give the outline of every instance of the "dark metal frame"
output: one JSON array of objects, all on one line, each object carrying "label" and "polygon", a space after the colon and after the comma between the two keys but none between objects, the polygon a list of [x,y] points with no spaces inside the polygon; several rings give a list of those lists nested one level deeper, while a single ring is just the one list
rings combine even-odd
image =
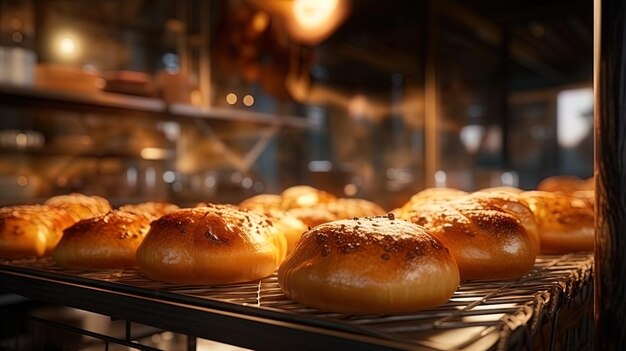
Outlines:
[{"label": "dark metal frame", "polygon": [[[485,349],[526,349],[539,337],[548,345],[556,343],[557,333],[546,336],[541,327],[550,323],[557,329],[559,311],[578,297],[581,305],[589,305],[590,293],[591,258],[589,254],[561,256],[545,256],[538,259],[535,271],[519,280],[470,282],[464,282],[449,303],[436,309],[413,314],[392,316],[350,316],[320,312],[295,303],[284,296],[278,287],[275,275],[258,282],[218,287],[196,286],[179,286],[151,281],[130,270],[114,272],[93,272],[69,271],[57,266],[50,258],[0,262],[0,289],[50,303],[68,306],[156,327],[160,329],[255,349],[290,350],[296,348],[306,350],[326,349],[413,350],[441,350],[442,346],[428,339],[429,335],[440,333],[457,333],[465,338],[457,347],[473,346],[487,341]],[[478,327],[469,332],[469,327]]]}]

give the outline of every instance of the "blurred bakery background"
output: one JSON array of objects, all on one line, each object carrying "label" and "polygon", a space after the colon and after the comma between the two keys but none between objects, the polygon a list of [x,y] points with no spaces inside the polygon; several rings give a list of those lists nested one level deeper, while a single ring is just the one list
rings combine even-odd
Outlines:
[{"label": "blurred bakery background", "polygon": [[277,193],[294,184],[309,184],[341,196],[368,198],[389,209],[403,203],[415,192],[428,186],[447,186],[470,190],[507,184],[531,190],[546,176],[565,174],[586,178],[593,174],[592,108],[593,8],[592,0],[511,1],[477,0],[455,1],[257,0],[113,0],[91,1],[49,0],[0,0],[0,185],[0,205],[39,202],[51,196],[71,192],[102,195],[115,204],[164,199],[184,206],[201,201],[234,203],[257,193]]}]

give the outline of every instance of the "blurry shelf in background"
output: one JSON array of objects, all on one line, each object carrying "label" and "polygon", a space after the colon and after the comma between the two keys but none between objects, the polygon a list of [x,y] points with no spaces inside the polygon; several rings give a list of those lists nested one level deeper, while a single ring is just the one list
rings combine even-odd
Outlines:
[{"label": "blurry shelf in background", "polygon": [[137,112],[156,112],[161,113],[166,111],[166,104],[159,99],[111,93],[99,92],[89,93],[85,92],[56,90],[34,87],[0,84],[0,101],[7,99],[14,103],[20,102],[15,100],[27,99],[25,102],[32,106],[39,102],[60,103],[75,107],[94,107],[120,109]]},{"label": "blurry shelf in background", "polygon": [[252,111],[240,110],[225,108],[202,108],[186,104],[175,104],[169,105],[169,113],[174,116],[221,120],[230,121],[235,121],[276,125],[281,125],[299,128],[307,128],[311,125],[306,118],[302,117],[274,115],[274,114],[256,112]]},{"label": "blurry shelf in background", "polygon": [[0,104],[9,105],[25,105],[33,107],[47,105],[55,107],[74,110],[107,109],[119,110],[131,112],[149,113],[181,118],[192,118],[253,123],[269,125],[277,125],[298,128],[307,128],[311,125],[306,118],[302,117],[274,115],[275,114],[225,108],[202,108],[186,104],[177,103],[169,104],[159,99],[96,91],[92,93],[75,91],[62,91],[36,87],[22,86],[0,83]]},{"label": "blurry shelf in background", "polygon": [[51,157],[49,156],[70,157],[101,158],[120,158],[135,159],[158,160],[171,160],[175,159],[175,153],[173,150],[157,149],[162,150],[156,157],[139,152],[127,151],[129,152],[121,152],[117,150],[97,150],[93,148],[83,149],[75,149],[63,148],[47,145],[41,148],[24,148],[0,147],[0,154],[25,155],[40,156]]}]

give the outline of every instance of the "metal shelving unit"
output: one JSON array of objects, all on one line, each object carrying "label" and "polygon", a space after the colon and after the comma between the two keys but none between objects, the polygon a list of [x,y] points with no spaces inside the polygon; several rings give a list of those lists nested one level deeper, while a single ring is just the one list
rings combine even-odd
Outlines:
[{"label": "metal shelving unit", "polygon": [[246,110],[223,108],[202,108],[186,104],[174,103],[170,104],[160,99],[112,93],[98,91],[92,93],[54,90],[35,87],[13,85],[0,83],[0,103],[7,105],[24,105],[33,106],[37,105],[74,110],[103,111],[122,111],[180,118],[194,118],[225,121],[243,122],[283,126],[297,128],[306,128],[311,125],[305,117],[283,116]]},{"label": "metal shelving unit", "polygon": [[[73,307],[188,335],[255,349],[290,350],[296,348],[306,350],[330,349],[407,350],[445,350],[452,349],[475,350],[526,349],[539,342],[546,348],[573,343],[590,344],[590,315],[591,287],[590,283],[593,258],[591,254],[572,254],[561,256],[542,256],[538,258],[533,272],[518,280],[464,282],[448,303],[435,309],[412,314],[355,316],[321,312],[296,303],[283,295],[274,276],[256,282],[221,286],[180,286],[152,281],[142,277],[135,269],[99,272],[67,270],[57,266],[51,258],[0,261],[0,289],[50,303]],[[558,324],[561,313],[565,316],[566,323]]]}]

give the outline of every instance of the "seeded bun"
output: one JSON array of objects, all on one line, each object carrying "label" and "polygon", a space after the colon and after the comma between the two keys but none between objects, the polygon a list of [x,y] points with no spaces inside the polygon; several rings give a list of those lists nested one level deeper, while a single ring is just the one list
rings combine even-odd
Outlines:
[{"label": "seeded bun", "polygon": [[5,258],[13,258],[37,256],[42,256],[51,253],[63,235],[63,230],[74,223],[74,218],[69,212],[63,209],[44,205],[20,205],[0,208],[0,257]]},{"label": "seeded bun", "polygon": [[145,217],[129,212],[114,210],[104,216],[83,220],[66,229],[63,237],[54,251],[53,257],[59,265],[70,268],[91,269],[103,269],[126,268],[136,266],[136,251],[150,228],[150,221]]},{"label": "seeded bun", "polygon": [[166,215],[152,222],[150,231],[138,250],[137,259],[141,273],[151,279],[178,284],[198,284],[207,285],[226,284],[256,280],[272,274],[285,256],[287,244],[284,235],[278,231],[270,219],[265,216],[251,212],[239,210],[232,206],[207,204],[207,206],[179,210]]},{"label": "seeded bun", "polygon": [[595,221],[593,204],[588,200],[560,193],[552,193],[540,191],[531,191],[520,194],[522,198],[528,202],[536,217],[539,229],[541,253],[565,253],[581,251],[592,251],[594,247],[595,233],[594,235]]},{"label": "seeded bun", "polygon": [[335,221],[317,226],[304,234],[295,249],[279,268],[278,277],[281,288],[288,297],[302,304],[324,311],[352,314],[377,314],[413,312],[433,307],[447,302],[459,285],[459,271],[453,258],[440,241],[430,235],[423,227],[391,217],[377,217]]},{"label": "seeded bun", "polygon": [[44,204],[51,206],[66,209],[74,218],[75,222],[80,220],[102,216],[111,211],[111,204],[105,199],[98,196],[88,196],[77,193],[71,193],[73,194],[55,196],[48,199]]}]

